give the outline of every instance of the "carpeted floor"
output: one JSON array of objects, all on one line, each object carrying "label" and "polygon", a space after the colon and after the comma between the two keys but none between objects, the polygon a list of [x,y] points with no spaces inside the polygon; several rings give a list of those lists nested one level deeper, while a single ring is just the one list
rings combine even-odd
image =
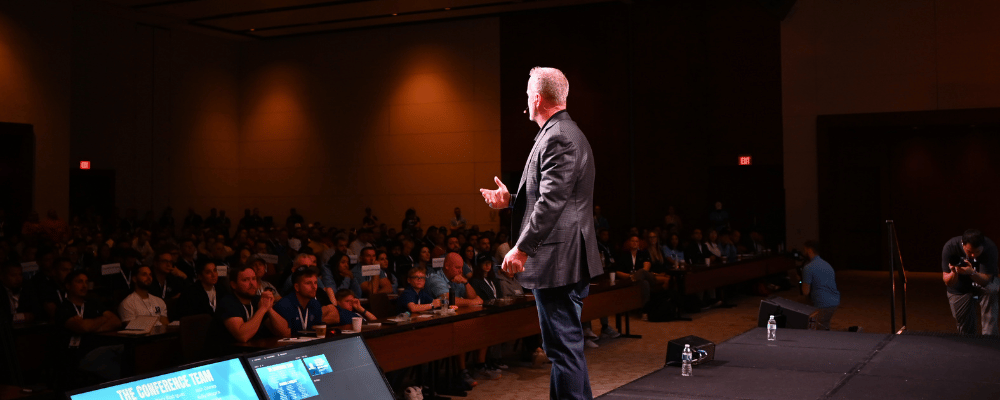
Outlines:
[{"label": "carpeted floor", "polygon": [[[601,347],[586,350],[593,392],[595,397],[655,371],[663,367],[667,342],[672,339],[694,334],[719,344],[756,326],[758,309],[761,297],[739,296],[732,301],[737,307],[714,309],[691,315],[693,321],[651,323],[632,318],[632,333],[642,335],[642,339],[602,339],[597,342]],[[838,288],[841,292],[841,305],[831,323],[833,330],[845,330],[851,326],[861,326],[864,332],[890,333],[890,282],[887,272],[853,271],[839,271],[837,275]],[[910,273],[908,288],[908,329],[912,331],[943,332],[954,332],[956,328],[948,304],[940,273]],[[521,399],[548,399],[549,369],[547,365],[541,368],[511,365],[499,380],[483,381],[469,393],[468,399],[508,400]],[[789,299],[798,299],[798,289],[774,294]],[[897,302],[897,330],[901,325],[900,306]]]}]

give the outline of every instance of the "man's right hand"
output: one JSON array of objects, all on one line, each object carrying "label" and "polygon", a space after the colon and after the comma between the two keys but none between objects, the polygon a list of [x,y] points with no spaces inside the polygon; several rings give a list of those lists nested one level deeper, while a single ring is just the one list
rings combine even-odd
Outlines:
[{"label": "man's right hand", "polygon": [[435,309],[441,307],[441,303],[440,299],[434,299],[431,304],[433,309],[434,307]]},{"label": "man's right hand", "polygon": [[487,204],[494,209],[500,209],[507,208],[510,200],[510,194],[507,188],[498,177],[495,177],[495,182],[498,186],[498,189],[492,190],[481,188],[480,190]]}]

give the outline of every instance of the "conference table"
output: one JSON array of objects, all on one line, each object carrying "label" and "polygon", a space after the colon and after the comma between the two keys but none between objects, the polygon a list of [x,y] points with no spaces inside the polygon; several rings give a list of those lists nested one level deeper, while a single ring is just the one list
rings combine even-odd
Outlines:
[{"label": "conference table", "polygon": [[[495,305],[458,307],[452,315],[441,315],[432,312],[414,314],[409,322],[390,323],[383,319],[378,326],[368,325],[364,326],[361,333],[382,369],[386,371],[391,371],[422,364],[534,335],[540,334],[537,311],[534,299],[530,295],[506,299]],[[622,316],[625,320],[624,334],[629,335],[628,312],[642,307],[640,287],[629,280],[617,280],[613,285],[606,280],[591,284],[589,296],[583,300],[582,320],[586,321],[616,314],[618,329],[622,330]],[[247,352],[284,347],[298,342],[286,339],[268,338],[255,340],[235,345],[238,351]],[[351,329],[348,324],[328,330],[327,337],[336,337],[342,330]]]}]

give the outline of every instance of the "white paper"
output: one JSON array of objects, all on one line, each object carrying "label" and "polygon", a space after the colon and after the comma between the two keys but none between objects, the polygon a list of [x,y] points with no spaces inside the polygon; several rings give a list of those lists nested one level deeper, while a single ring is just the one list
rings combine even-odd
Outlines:
[{"label": "white paper", "polygon": [[116,274],[121,272],[121,268],[119,263],[114,263],[112,264],[105,264],[101,266],[102,275],[111,275]]},{"label": "white paper", "polygon": [[216,271],[219,277],[227,277],[228,275],[228,266],[224,265],[217,265],[216,267]]},{"label": "white paper", "polygon": [[349,263],[353,265],[358,263],[358,256],[356,255],[348,255],[349,259]]},{"label": "white paper", "polygon": [[277,255],[267,254],[259,254],[256,256],[269,264],[277,264],[278,262],[278,257]]},{"label": "white paper", "polygon": [[445,260],[445,258],[441,257],[439,258],[433,258],[432,261],[432,267],[435,268],[443,268]]},{"label": "white paper", "polygon": [[362,271],[362,277],[376,276],[380,276],[381,266],[377,264],[374,265],[364,265],[361,267]]}]

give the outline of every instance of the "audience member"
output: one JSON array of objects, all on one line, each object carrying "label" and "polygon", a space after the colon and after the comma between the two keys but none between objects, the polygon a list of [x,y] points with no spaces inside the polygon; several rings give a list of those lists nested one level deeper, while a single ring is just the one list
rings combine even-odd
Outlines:
[{"label": "audience member", "polygon": [[351,324],[354,317],[361,317],[369,322],[377,319],[374,315],[362,307],[360,301],[350,289],[342,289],[335,292],[337,312],[334,317],[328,322],[332,325],[344,325]]},{"label": "audience member", "polygon": [[[957,324],[958,331],[963,334],[977,334],[977,322],[981,322],[981,334],[986,335],[998,335],[998,329],[998,252],[995,242],[983,235],[978,229],[968,229],[960,236],[953,237],[944,245],[941,262],[944,282],[947,288],[947,295],[952,312]],[[977,296],[981,321],[977,321],[975,301]]]},{"label": "audience member", "polygon": [[106,380],[119,378],[121,371],[119,361],[124,349],[121,345],[113,346],[103,346],[109,341],[97,333],[116,330],[121,327],[121,320],[113,313],[105,309],[99,301],[87,301],[89,286],[87,274],[82,271],[73,271],[65,277],[64,285],[67,289],[67,300],[60,305],[56,312],[55,321],[63,330],[57,339],[60,344],[65,362],[81,370],[96,374]]},{"label": "audience member", "polygon": [[153,281],[149,291],[164,300],[178,298],[187,285],[187,275],[175,266],[172,255],[168,252],[162,252],[156,255],[153,270]]},{"label": "audience member", "polygon": [[462,215],[461,210],[458,206],[454,210],[455,217],[451,219],[450,226],[452,231],[463,231],[466,229],[467,221]]},{"label": "audience member", "polygon": [[674,206],[670,205],[667,210],[667,214],[664,218],[664,228],[666,233],[677,234],[679,235],[682,231],[683,225],[681,217],[677,214]]},{"label": "audience member", "polygon": [[462,274],[462,258],[456,253],[449,253],[446,257],[441,273],[437,274],[428,275],[428,286],[432,293],[437,297],[448,296],[450,292],[454,292],[455,302],[457,306],[465,306],[482,304],[482,300],[477,294],[474,288],[469,284],[467,279]]},{"label": "audience member", "polygon": [[227,293],[227,289],[217,284],[219,280],[215,264],[210,262],[206,262],[200,266],[197,276],[197,283],[188,286],[181,294],[176,305],[176,311],[171,312],[171,317],[177,321],[184,317],[193,315],[204,314],[214,315],[217,308],[218,299],[222,297]]},{"label": "audience member", "polygon": [[13,261],[4,261],[0,270],[0,283],[5,293],[6,309],[9,309],[13,322],[33,322],[41,310],[41,305],[29,285],[24,285],[23,278],[23,270],[21,265]]},{"label": "audience member", "polygon": [[725,210],[723,208],[722,202],[717,201],[714,205],[714,209],[709,214],[708,218],[712,228],[716,231],[727,231],[730,227],[729,218],[729,213]]},{"label": "audience member", "polygon": [[642,297],[642,301],[644,304],[649,301],[651,291],[660,287],[655,276],[650,272],[651,264],[648,253],[646,251],[639,249],[640,241],[638,234],[630,234],[628,239],[625,244],[626,248],[619,256],[615,265],[617,279],[629,279],[641,285]]},{"label": "audience member", "polygon": [[[380,264],[377,263],[376,255],[376,251],[374,247],[366,247],[360,250],[360,261],[358,267],[354,270],[354,275],[360,278],[360,285],[362,293],[366,297],[374,293],[388,294],[393,292],[392,283],[386,275]],[[375,276],[363,277],[361,273],[361,266],[365,265],[380,265],[380,268],[379,275]]]},{"label": "audience member", "polygon": [[394,273],[390,269],[390,262],[387,251],[382,250],[376,250],[376,262],[380,267],[382,271],[382,277],[389,280],[391,287],[390,293],[396,293],[399,287],[397,278]]},{"label": "audience member", "polygon": [[122,321],[127,324],[138,316],[154,316],[158,318],[160,324],[165,325],[169,324],[167,304],[160,297],[150,294],[149,290],[151,287],[153,279],[151,269],[147,266],[141,265],[137,267],[132,276],[133,286],[133,292],[124,299],[119,305],[118,310],[118,314]]},{"label": "audience member", "polygon": [[483,301],[495,300],[499,298],[503,298],[505,295],[502,291],[493,268],[492,258],[483,256],[477,259],[475,270],[472,277],[468,282]]},{"label": "audience member", "polygon": [[593,216],[595,224],[595,229],[600,230],[604,229],[606,230],[610,229],[608,221],[602,214],[602,210],[601,210],[600,206],[594,206],[593,212]]},{"label": "audience member", "polygon": [[[39,268],[44,275],[36,288],[42,308],[46,315],[46,319],[51,319],[55,316],[57,308],[65,301],[67,294],[65,286],[65,279],[73,270],[72,262],[66,258],[59,258],[49,262],[52,256],[51,253],[43,256],[39,263]],[[50,267],[43,267],[48,264]]]},{"label": "audience member", "polygon": [[293,335],[297,336],[300,331],[311,330],[313,325],[324,323],[322,306],[316,298],[318,287],[318,277],[316,271],[308,268],[303,268],[292,273],[294,295],[287,296],[275,302],[274,309],[287,323]]},{"label": "audience member", "polygon": [[362,220],[362,228],[373,229],[377,227],[380,223],[378,217],[373,215],[371,207],[366,207],[365,211],[365,215]]},{"label": "audience member", "polygon": [[350,289],[359,299],[363,294],[359,280],[355,277],[350,264],[348,255],[339,253],[331,257],[330,262],[324,273],[322,282],[328,293],[332,291],[335,298],[335,293],[342,289]]},{"label": "audience member", "polygon": [[285,225],[287,229],[294,229],[302,226],[305,222],[303,216],[299,215],[296,208],[290,208],[289,212],[289,216],[286,218]]},{"label": "audience member", "polygon": [[412,313],[421,312],[425,312],[441,306],[441,301],[428,291],[424,289],[427,277],[425,268],[418,266],[410,269],[408,273],[407,281],[409,285],[402,293],[397,300],[401,312],[407,311]]},{"label": "audience member", "polygon": [[716,229],[708,229],[708,237],[704,243],[705,247],[711,255],[713,259],[718,259],[724,256],[723,255],[720,245],[718,241],[718,234]]},{"label": "audience member", "polygon": [[[257,283],[257,295],[262,295],[264,291],[271,291],[273,294],[276,302],[281,299],[278,289],[272,284],[263,278],[267,272],[267,263],[261,258],[253,257],[246,263],[254,270]],[[310,255],[309,255],[309,257],[315,257]]]},{"label": "audience member", "polygon": [[706,245],[704,244],[701,230],[696,228],[692,231],[691,240],[685,252],[686,262],[690,265],[704,265],[706,262],[706,258],[710,259],[712,255],[708,250]]},{"label": "audience member", "polygon": [[290,337],[291,332],[286,321],[273,310],[274,296],[272,292],[266,291],[257,296],[257,285],[256,274],[250,266],[240,266],[232,269],[232,278],[230,282],[231,294],[220,299],[216,311],[213,333],[216,341],[223,343],[239,342],[244,343],[252,339],[272,336],[281,337]]},{"label": "audience member", "polygon": [[180,257],[175,262],[175,266],[188,277],[188,282],[193,283],[198,270],[198,252],[193,239],[189,237],[181,240],[180,243]]}]

